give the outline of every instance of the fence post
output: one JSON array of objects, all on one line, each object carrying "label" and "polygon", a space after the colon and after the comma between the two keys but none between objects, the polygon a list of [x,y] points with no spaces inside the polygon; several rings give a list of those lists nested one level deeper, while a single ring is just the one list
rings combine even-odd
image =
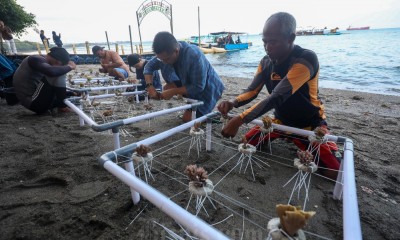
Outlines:
[{"label": "fence post", "polygon": [[74,43],[72,46],[74,54],[76,55],[77,54],[76,51],[76,47]]},{"label": "fence post", "polygon": [[43,55],[41,53],[40,44],[38,43],[36,43],[37,48],[39,56],[40,55]]},{"label": "fence post", "polygon": [[49,42],[47,41],[43,41],[43,42],[45,49],[46,53],[49,53],[49,47],[47,43]]},{"label": "fence post", "polygon": [[89,42],[87,41],[85,41],[86,48],[87,52],[87,54],[90,54],[89,46]]}]

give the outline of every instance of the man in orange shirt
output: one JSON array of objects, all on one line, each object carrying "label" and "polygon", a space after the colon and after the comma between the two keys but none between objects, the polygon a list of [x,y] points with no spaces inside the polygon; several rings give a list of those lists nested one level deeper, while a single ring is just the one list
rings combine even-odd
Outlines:
[{"label": "man in orange shirt", "polygon": [[93,54],[97,56],[101,59],[101,66],[103,67],[98,70],[102,73],[107,73],[111,76],[113,76],[117,78],[115,79],[123,80],[128,77],[129,73],[129,69],[117,52],[108,50],[104,50],[104,47],[101,47],[96,45],[92,49]]}]

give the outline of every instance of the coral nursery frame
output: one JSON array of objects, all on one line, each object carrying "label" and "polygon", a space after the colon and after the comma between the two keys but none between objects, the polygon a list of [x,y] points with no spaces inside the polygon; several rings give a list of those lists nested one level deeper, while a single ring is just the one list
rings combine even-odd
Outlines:
[{"label": "coral nursery frame", "polygon": [[[139,203],[141,195],[156,206],[162,211],[171,217],[177,222],[189,230],[196,236],[205,239],[229,239],[228,237],[199,218],[182,208],[160,192],[137,177],[135,175],[132,161],[128,161],[131,165],[127,171],[122,168],[117,164],[119,156],[130,159],[132,154],[140,145],[151,145],[182,131],[189,129],[196,123],[201,122],[206,122],[206,150],[210,151],[212,147],[211,140],[212,134],[212,120],[221,115],[217,111],[178,126],[140,141],[125,146],[103,154],[98,160],[100,165],[130,187],[134,204]],[[344,145],[343,154],[343,161],[341,162],[340,169],[333,193],[333,198],[343,201],[343,235],[345,240],[355,240],[362,239],[355,182],[355,176],[353,156],[353,142],[349,138],[331,135],[327,135],[329,141],[340,143]],[[285,126],[273,124],[274,129],[292,133],[307,137],[313,135],[315,132]],[[255,120],[250,124],[260,125],[264,124],[259,120]]]}]

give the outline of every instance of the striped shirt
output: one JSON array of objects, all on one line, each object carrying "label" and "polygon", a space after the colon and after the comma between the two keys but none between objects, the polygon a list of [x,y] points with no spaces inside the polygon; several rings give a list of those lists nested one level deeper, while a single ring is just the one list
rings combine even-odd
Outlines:
[{"label": "striped shirt", "polygon": [[212,111],[221,96],[224,89],[224,85],[216,72],[207,59],[197,46],[189,44],[185,42],[179,42],[180,46],[179,55],[177,61],[174,65],[168,65],[163,63],[154,56],[146,65],[144,71],[144,75],[151,75],[155,71],[161,69],[161,73],[164,79],[167,83],[175,81],[179,81],[186,87],[188,99],[189,98],[205,102],[203,105],[198,107],[198,113],[197,117],[204,115]]}]

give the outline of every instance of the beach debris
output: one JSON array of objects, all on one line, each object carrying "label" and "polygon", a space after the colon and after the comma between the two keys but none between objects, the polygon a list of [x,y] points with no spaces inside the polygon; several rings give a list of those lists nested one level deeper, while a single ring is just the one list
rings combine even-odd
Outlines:
[{"label": "beach debris", "polygon": [[111,109],[110,109],[103,111],[103,114],[101,115],[105,116],[109,116],[113,115],[113,110]]},{"label": "beach debris", "polygon": [[363,97],[356,95],[351,98],[354,100],[362,100],[363,98]]},{"label": "beach debris", "polygon": [[314,211],[302,211],[300,207],[297,207],[290,205],[277,204],[276,207],[276,211],[278,218],[271,219],[268,223],[267,229],[269,233],[268,239],[278,240],[279,239],[302,239],[300,240],[306,239],[304,232],[301,229],[306,225],[310,218],[314,216],[316,212]]},{"label": "beach debris", "polygon": [[[138,148],[136,148],[134,153],[133,153],[131,157],[136,164],[140,164],[143,166],[143,170],[145,177],[145,181],[148,182],[148,177],[152,177],[154,181],[155,180],[153,176],[151,172],[152,166],[153,155],[149,146],[141,144]],[[140,174],[141,175],[139,170],[138,169],[138,174],[140,178]]]},{"label": "beach debris", "polygon": [[136,99],[132,96],[130,96],[127,98],[128,102],[133,103],[135,100]]},{"label": "beach debris", "polygon": [[149,111],[153,109],[153,105],[149,103],[148,104],[144,104],[143,106],[146,111]]},{"label": "beach debris", "polygon": [[176,100],[183,100],[183,98],[184,100],[183,95],[179,94],[177,95],[176,96]]},{"label": "beach debris", "polygon": [[95,107],[100,105],[100,102],[94,101],[97,99],[93,98],[92,102],[91,100],[91,105]]},{"label": "beach debris", "polygon": [[122,96],[122,92],[118,89],[116,90],[115,91],[115,95],[118,96]]}]

